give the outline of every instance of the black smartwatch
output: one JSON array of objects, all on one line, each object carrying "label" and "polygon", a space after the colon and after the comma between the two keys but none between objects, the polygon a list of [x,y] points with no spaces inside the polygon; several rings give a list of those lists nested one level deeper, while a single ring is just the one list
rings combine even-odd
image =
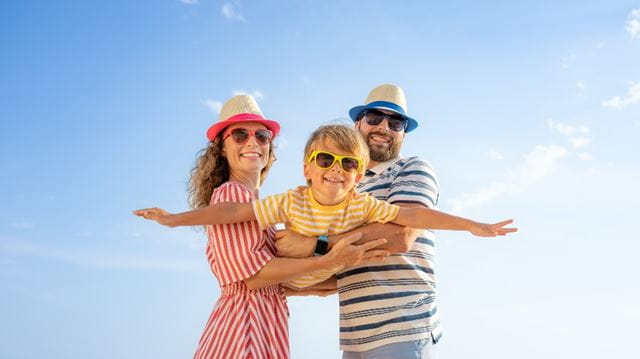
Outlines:
[{"label": "black smartwatch", "polygon": [[329,240],[328,236],[324,235],[319,235],[321,236],[318,236],[316,245],[314,253],[318,255],[323,255],[327,253],[328,251]]}]

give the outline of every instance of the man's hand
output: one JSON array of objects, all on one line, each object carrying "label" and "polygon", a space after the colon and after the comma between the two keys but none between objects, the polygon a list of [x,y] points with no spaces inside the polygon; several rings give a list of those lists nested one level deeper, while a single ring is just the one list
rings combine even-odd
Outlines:
[{"label": "man's hand", "polygon": [[313,256],[316,245],[317,237],[308,237],[288,229],[276,231],[275,238],[275,245],[278,257],[299,258],[304,258]]},{"label": "man's hand", "polygon": [[158,222],[159,224],[164,225],[170,227],[175,227],[176,225],[173,220],[174,219],[174,215],[158,207],[148,208],[133,211],[134,215]]},{"label": "man's hand", "polygon": [[511,219],[493,224],[490,224],[475,222],[469,230],[473,234],[477,236],[483,237],[487,237],[504,236],[509,233],[517,232],[518,228],[505,228],[506,225],[513,223],[512,219]]},{"label": "man's hand", "polygon": [[333,264],[338,265],[351,266],[356,265],[364,261],[379,260],[383,260],[390,254],[389,251],[381,249],[374,249],[386,243],[386,239],[382,238],[359,245],[354,244],[362,238],[362,233],[358,232],[346,237],[337,242],[333,247],[330,252],[323,256]]}]

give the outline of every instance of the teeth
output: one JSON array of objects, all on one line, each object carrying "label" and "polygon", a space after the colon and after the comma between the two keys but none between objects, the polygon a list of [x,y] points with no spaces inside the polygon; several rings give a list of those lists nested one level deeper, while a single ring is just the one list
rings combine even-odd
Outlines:
[{"label": "teeth", "polygon": [[329,182],[336,183],[341,183],[344,181],[337,179],[325,178],[323,179]]},{"label": "teeth", "polygon": [[260,154],[256,153],[244,153],[239,156],[243,157],[260,157]]},{"label": "teeth", "polygon": [[370,139],[372,139],[379,142],[389,142],[389,140],[387,138],[379,136],[374,135],[370,137],[372,138]]}]

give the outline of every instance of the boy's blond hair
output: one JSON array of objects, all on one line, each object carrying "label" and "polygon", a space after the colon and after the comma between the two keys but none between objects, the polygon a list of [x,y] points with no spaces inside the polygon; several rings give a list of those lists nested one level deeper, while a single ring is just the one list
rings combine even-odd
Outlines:
[{"label": "boy's blond hair", "polygon": [[[333,125],[323,125],[316,129],[310,136],[305,146],[303,162],[307,163],[309,157],[312,152],[317,149],[317,145],[325,143],[329,140],[338,148],[362,160],[362,165],[359,173],[364,173],[369,161],[369,149],[362,135],[356,129],[343,125],[335,124]],[[310,181],[306,182],[310,185]]]}]

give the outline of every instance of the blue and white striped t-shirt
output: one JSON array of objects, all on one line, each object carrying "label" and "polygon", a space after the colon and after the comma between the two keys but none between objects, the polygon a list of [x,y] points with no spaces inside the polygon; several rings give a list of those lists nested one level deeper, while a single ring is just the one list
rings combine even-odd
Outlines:
[{"label": "blue and white striped t-shirt", "polygon": [[[385,344],[431,338],[435,343],[440,339],[441,331],[436,302],[436,288],[433,267],[434,244],[435,234],[427,230],[422,232],[408,252],[389,256],[382,262],[351,267],[337,274],[340,306],[340,346],[342,350],[359,352],[369,350]],[[357,188],[358,192],[367,192],[377,198],[395,204],[412,203],[431,208],[436,206],[438,199],[438,184],[433,170],[428,163],[416,157],[394,159],[381,163],[367,171]]]}]

